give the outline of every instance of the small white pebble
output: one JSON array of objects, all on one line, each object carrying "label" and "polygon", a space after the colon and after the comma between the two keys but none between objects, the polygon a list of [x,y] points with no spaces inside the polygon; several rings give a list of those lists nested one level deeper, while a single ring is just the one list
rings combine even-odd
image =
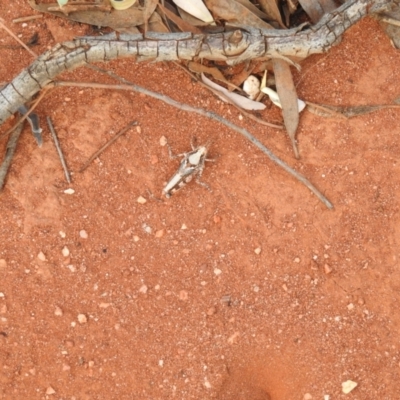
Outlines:
[{"label": "small white pebble", "polygon": [[69,250],[65,245],[62,250],[62,254],[64,257],[68,257],[70,255],[70,251]]},{"label": "small white pebble", "polygon": [[57,316],[62,316],[63,314],[63,312],[61,308],[57,306],[55,309],[54,314]]},{"label": "small white pebble", "polygon": [[154,289],[158,291],[159,289],[160,291],[160,285],[158,284],[156,285],[155,285]]},{"label": "small white pebble", "polygon": [[5,259],[0,259],[0,269],[3,269],[7,267],[7,263]]},{"label": "small white pebble", "polygon": [[294,260],[295,263],[300,263],[300,258],[296,257]]},{"label": "small white pebble", "polygon": [[87,318],[85,314],[78,314],[77,318],[79,323],[82,324],[88,323],[86,322],[88,321]]},{"label": "small white pebble", "polygon": [[21,24],[22,29],[23,28],[25,28],[29,25],[25,22]]},{"label": "small white pebble", "polygon": [[70,195],[74,194],[75,193],[74,189],[70,188],[69,188],[65,190],[64,189],[64,193]]},{"label": "small white pebble", "polygon": [[68,266],[67,264],[67,268],[73,273],[76,272],[76,267],[74,265],[70,264]]},{"label": "small white pebble", "polygon": [[140,293],[146,294],[148,290],[148,287],[146,285],[142,285],[139,290]]},{"label": "small white pebble", "polygon": [[342,390],[344,394],[348,394],[349,393],[354,389],[356,388],[358,384],[356,382],[349,380],[342,383]]},{"label": "small white pebble", "polygon": [[0,298],[4,298],[5,296],[3,292],[0,292]]},{"label": "small white pebble", "polygon": [[136,242],[137,242],[141,239],[137,236],[133,236],[133,240]]},{"label": "small white pebble", "polygon": [[206,377],[204,381],[204,385],[207,389],[211,389],[212,387],[210,383],[207,379]]},{"label": "small white pebble", "polygon": [[239,116],[238,117],[240,121],[243,120],[243,115],[239,114]]},{"label": "small white pebble", "polygon": [[259,248],[257,248],[254,250],[255,254],[259,255],[261,252],[261,248],[257,247]]},{"label": "small white pebble", "polygon": [[348,311],[349,310],[353,310],[354,308],[354,304],[353,303],[349,303],[347,306]]},{"label": "small white pebble", "polygon": [[59,231],[59,234],[61,238],[65,238],[66,237],[66,233],[63,231]]},{"label": "small white pebble", "polygon": [[88,233],[84,230],[80,230],[79,234],[81,238],[86,239],[88,238]]},{"label": "small white pebble", "polygon": [[182,230],[186,230],[187,228],[186,224],[182,224],[181,229]]},{"label": "small white pebble", "polygon": [[158,361],[158,365],[161,367],[163,367],[164,363],[164,362],[162,359]]},{"label": "small white pebble", "polygon": [[76,322],[74,321],[72,322],[71,323],[71,327],[76,327]]},{"label": "small white pebble", "polygon": [[46,395],[52,395],[56,393],[54,389],[50,386],[46,389]]},{"label": "small white pebble", "polygon": [[145,204],[147,201],[144,197],[140,196],[137,198],[137,202],[140,204]]},{"label": "small white pebble", "polygon": [[259,293],[260,288],[258,286],[254,286],[253,291],[257,293],[258,291]]},{"label": "small white pebble", "polygon": [[220,269],[216,268],[214,269],[214,273],[217,277],[218,276],[223,273],[222,272]]},{"label": "small white pebble", "polygon": [[167,144],[167,140],[165,136],[161,136],[159,142],[161,146],[165,146]]},{"label": "small white pebble", "polygon": [[330,396],[328,395],[324,395],[324,400],[330,400]]},{"label": "small white pebble", "polygon": [[307,393],[303,396],[303,400],[312,400],[313,398],[311,394],[309,393]]},{"label": "small white pebble", "polygon": [[251,75],[244,81],[243,86],[243,90],[248,96],[251,100],[254,100],[257,96],[260,90],[260,85],[261,85],[259,80],[256,76],[252,75]]},{"label": "small white pebble", "polygon": [[41,261],[46,261],[46,258],[43,252],[39,252],[37,256],[37,258]]}]

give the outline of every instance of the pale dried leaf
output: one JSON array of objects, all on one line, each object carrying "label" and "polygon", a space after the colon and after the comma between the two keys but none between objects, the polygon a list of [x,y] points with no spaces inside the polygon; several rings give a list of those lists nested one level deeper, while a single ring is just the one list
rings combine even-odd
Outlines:
[{"label": "pale dried leaf", "polygon": [[291,141],[294,152],[296,158],[300,158],[299,157],[295,136],[299,121],[298,99],[289,64],[282,60],[278,59],[273,59],[273,67],[275,76],[277,91],[282,107],[284,123],[288,134]]},{"label": "pale dried leaf", "polygon": [[209,79],[203,74],[201,75],[203,83],[213,89],[222,94],[220,98],[225,102],[227,97],[231,101],[238,106],[246,110],[263,110],[267,107],[262,103],[258,102],[248,99],[248,98],[235,93],[230,92],[223,87],[213,82]]},{"label": "pale dried leaf", "polygon": [[273,28],[269,23],[265,22],[258,17],[253,13],[241,4],[233,0],[205,0],[206,5],[212,13],[222,19],[231,23],[237,23],[242,25],[265,29],[271,29]]},{"label": "pale dried leaf", "polygon": [[276,21],[279,25],[280,27],[285,28],[286,28],[285,24],[283,22],[281,14],[278,5],[278,1],[276,0],[259,0],[259,2],[261,9],[265,12],[268,17],[269,21]]},{"label": "pale dried leaf", "polygon": [[205,22],[210,23],[214,22],[213,18],[206,6],[204,4],[202,0],[173,0],[174,3],[181,8],[191,15]]},{"label": "pale dried leaf", "polygon": [[324,15],[324,11],[321,5],[318,0],[299,0],[299,2],[304,10],[310,18],[311,20],[314,24],[318,22],[320,18]]}]

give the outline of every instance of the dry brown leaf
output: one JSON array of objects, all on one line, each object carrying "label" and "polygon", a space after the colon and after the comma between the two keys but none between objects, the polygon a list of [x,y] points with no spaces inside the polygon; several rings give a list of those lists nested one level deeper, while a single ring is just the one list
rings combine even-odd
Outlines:
[{"label": "dry brown leaf", "polygon": [[159,4],[159,9],[163,12],[165,16],[169,19],[183,32],[190,32],[196,34],[202,34],[201,30],[196,27],[185,21],[181,18],[165,7],[161,4]]},{"label": "dry brown leaf", "polygon": [[185,21],[189,23],[193,26],[209,26],[209,24],[205,23],[202,21],[192,16],[185,11],[179,7],[176,7],[181,18]]},{"label": "dry brown leaf", "polygon": [[199,74],[206,73],[210,75],[215,79],[224,83],[230,85],[230,82],[226,80],[225,76],[224,76],[218,68],[214,67],[209,67],[199,63],[190,61],[188,64],[188,69],[192,72]]},{"label": "dry brown leaf", "polygon": [[241,4],[233,0],[205,0],[205,2],[210,11],[214,14],[214,16],[229,22],[236,23],[257,28],[268,29],[273,29],[273,26],[262,20],[249,10]]},{"label": "dry brown leaf", "polygon": [[28,0],[29,5],[34,9],[38,11],[47,13],[74,21],[102,27],[108,26],[117,31],[122,28],[128,28],[144,24],[143,10],[135,7],[130,8],[122,11],[112,10],[111,12],[95,11],[81,11],[73,12],[67,16],[63,12],[53,11],[48,11],[49,7],[58,7],[58,3],[46,4],[36,4],[35,0]]},{"label": "dry brown leaf", "polygon": [[144,24],[145,26],[144,29],[146,33],[148,29],[148,21],[155,10],[157,6],[158,2],[158,0],[145,0],[144,7],[144,17],[145,22]]},{"label": "dry brown leaf", "polygon": [[337,7],[336,2],[335,4],[334,0],[319,0],[319,2],[324,12],[325,13],[329,13],[336,9]]},{"label": "dry brown leaf", "polygon": [[282,28],[286,28],[285,24],[283,23],[281,13],[280,13],[277,0],[259,0],[260,7],[261,7],[263,11],[267,14],[269,20],[272,21],[276,21]]},{"label": "dry brown leaf", "polygon": [[241,4],[248,9],[257,16],[262,19],[267,19],[269,18],[267,14],[262,11],[258,8],[252,3],[248,0],[236,0],[237,2]]},{"label": "dry brown leaf", "polygon": [[289,64],[280,59],[273,59],[273,66],[275,77],[277,91],[282,107],[284,122],[287,132],[291,141],[295,156],[297,159],[299,156],[295,137],[299,121],[298,99]]},{"label": "dry brown leaf", "polygon": [[299,2],[304,10],[310,18],[311,20],[314,24],[318,22],[320,18],[324,15],[324,11],[319,1],[317,0],[299,0]]},{"label": "dry brown leaf", "polygon": [[[167,33],[171,31],[168,28],[164,23],[162,18],[161,17],[157,12],[153,12],[148,22],[148,28],[149,32],[156,32]],[[141,29],[144,29],[144,25],[140,26]]]}]

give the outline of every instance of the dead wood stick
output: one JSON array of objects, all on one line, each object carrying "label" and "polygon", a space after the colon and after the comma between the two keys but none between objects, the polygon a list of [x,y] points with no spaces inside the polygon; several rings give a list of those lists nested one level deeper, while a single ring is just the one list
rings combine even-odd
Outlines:
[{"label": "dead wood stick", "polygon": [[29,109],[18,121],[14,126],[7,131],[0,135],[0,139],[8,135],[15,130],[18,126],[19,125],[28,118],[31,113],[37,106],[46,94],[48,90],[49,89],[54,86],[51,84],[47,85],[49,86],[44,87],[43,91],[35,101],[31,107]]},{"label": "dead wood stick", "polygon": [[129,90],[139,92],[162,101],[172,106],[187,112],[193,112],[217,121],[218,122],[241,134],[262,151],[268,158],[302,183],[312,191],[316,195],[319,200],[325,204],[327,208],[332,209],[333,207],[332,203],[310,182],[304,177],[275,155],[272,151],[267,148],[247,130],[236,125],[226,119],[211,111],[208,111],[201,108],[191,106],[187,104],[178,102],[167,96],[146,89],[130,82],[109,71],[107,71],[95,66],[91,66],[93,69],[106,74],[124,83],[123,85],[111,85],[94,83],[72,82],[58,81],[53,83],[56,86],[66,86],[87,87],[107,89],[112,89]]},{"label": "dead wood stick", "polygon": [[79,171],[81,173],[87,168],[92,161],[96,158],[113,143],[123,134],[128,131],[131,127],[137,125],[137,121],[132,121],[124,128],[120,131],[104,145],[89,158]]},{"label": "dead wood stick", "polygon": [[53,125],[50,117],[48,115],[47,118],[47,122],[58,154],[60,159],[61,164],[63,168],[66,179],[68,183],[71,183],[70,173],[69,173],[61,147]]},{"label": "dead wood stick", "polygon": [[6,176],[12,160],[18,141],[18,140],[23,129],[23,124],[19,124],[13,131],[10,136],[7,143],[5,156],[3,161],[0,167],[0,192],[3,188]]},{"label": "dead wood stick", "polygon": [[36,53],[35,53],[12,32],[5,24],[3,19],[1,17],[0,19],[0,27],[2,28],[11,36],[21,45],[34,57],[36,58],[37,57]]},{"label": "dead wood stick", "polygon": [[12,20],[13,23],[18,23],[25,22],[37,19],[43,18],[43,14],[34,14],[36,15],[32,15],[24,17],[17,18]]}]

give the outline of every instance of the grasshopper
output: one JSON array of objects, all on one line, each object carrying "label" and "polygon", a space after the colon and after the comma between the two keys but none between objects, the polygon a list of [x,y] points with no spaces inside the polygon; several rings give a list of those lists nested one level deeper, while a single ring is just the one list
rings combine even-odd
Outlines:
[{"label": "grasshopper", "polygon": [[177,171],[171,178],[165,186],[162,193],[168,198],[174,193],[183,187],[188,183],[196,176],[196,182],[209,189],[208,185],[200,181],[200,178],[204,169],[205,161],[215,161],[206,158],[208,150],[209,143],[195,148],[192,142],[192,152],[183,153],[173,156],[170,147],[167,142],[170,158],[172,159],[180,157],[184,157],[183,158]]}]

